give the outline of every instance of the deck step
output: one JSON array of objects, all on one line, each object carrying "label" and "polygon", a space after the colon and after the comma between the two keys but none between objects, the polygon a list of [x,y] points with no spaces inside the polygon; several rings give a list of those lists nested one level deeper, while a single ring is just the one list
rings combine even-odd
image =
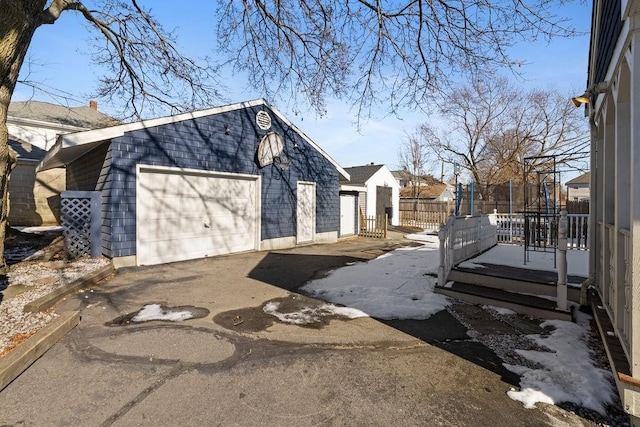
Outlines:
[{"label": "deck step", "polygon": [[[505,266],[486,263],[479,263],[479,268],[466,268],[458,266],[454,267],[449,274],[448,280],[453,282],[471,284],[515,293],[555,297],[557,293],[556,285],[557,281],[557,274],[553,272],[548,272],[516,267]],[[568,276],[567,300],[580,303],[580,285],[586,278],[578,276]]]},{"label": "deck step", "polygon": [[486,287],[474,284],[454,282],[449,282],[446,287],[436,286],[434,292],[474,304],[490,305],[510,309],[517,313],[543,319],[555,319],[568,321],[572,321],[572,313],[569,311],[557,310],[555,301],[533,295],[527,295],[511,292],[505,290]]}]

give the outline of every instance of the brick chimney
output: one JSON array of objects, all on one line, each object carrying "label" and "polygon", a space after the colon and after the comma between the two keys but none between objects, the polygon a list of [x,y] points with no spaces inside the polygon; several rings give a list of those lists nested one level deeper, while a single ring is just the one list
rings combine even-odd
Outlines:
[{"label": "brick chimney", "polygon": [[98,105],[97,101],[93,100],[90,100],[89,105],[90,108],[94,110],[96,110],[98,109]]}]

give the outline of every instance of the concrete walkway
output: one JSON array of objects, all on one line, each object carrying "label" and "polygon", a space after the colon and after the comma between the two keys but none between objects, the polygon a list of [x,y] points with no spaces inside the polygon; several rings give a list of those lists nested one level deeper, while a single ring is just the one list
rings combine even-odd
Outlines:
[{"label": "concrete walkway", "polygon": [[[275,252],[258,252],[142,268],[123,269],[109,283],[66,299],[56,309],[82,312],[81,323],[0,393],[0,425],[232,425],[247,426],[336,425],[567,426],[596,425],[554,406],[545,405],[529,411],[505,395],[514,379],[503,376],[492,361],[483,367],[476,359],[488,361],[492,355],[455,351],[456,343],[465,341],[464,328],[450,316],[433,316],[430,323],[382,322],[370,318],[332,319],[314,328],[280,323],[261,309],[270,300],[291,304],[321,304],[316,301],[291,292],[308,280],[347,263],[365,261],[407,242],[398,238],[381,241],[370,239],[345,240],[333,245],[316,245]],[[204,317],[180,322],[151,322],[136,324],[129,322],[132,315],[151,302],[170,307],[189,307]]]}]

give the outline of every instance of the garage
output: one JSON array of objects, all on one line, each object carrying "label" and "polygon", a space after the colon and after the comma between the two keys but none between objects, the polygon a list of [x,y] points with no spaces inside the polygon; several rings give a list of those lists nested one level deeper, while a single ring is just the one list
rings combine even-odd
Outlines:
[{"label": "garage", "polygon": [[279,112],[262,100],[256,100],[92,130],[61,135],[38,167],[42,170],[66,167],[67,190],[96,192],[99,197],[100,241],[102,254],[110,258],[117,267],[149,265],[256,250],[273,250],[294,247],[299,244],[336,242],[339,232],[339,179],[350,176],[316,144]]},{"label": "garage", "polygon": [[253,250],[258,249],[259,223],[258,176],[216,173],[165,168],[152,168],[139,165],[137,196],[137,252],[139,265],[150,265]]}]

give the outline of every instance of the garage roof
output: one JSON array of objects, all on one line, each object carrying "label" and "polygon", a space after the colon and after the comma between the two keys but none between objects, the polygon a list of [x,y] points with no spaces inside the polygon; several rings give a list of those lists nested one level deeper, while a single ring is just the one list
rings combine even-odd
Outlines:
[{"label": "garage roof", "polygon": [[123,135],[127,132],[203,117],[241,109],[263,105],[267,107],[281,120],[296,131],[302,138],[319,152],[332,164],[336,167],[342,177],[349,179],[350,175],[321,148],[277,110],[262,99],[255,100],[170,116],[97,129],[60,135],[55,144],[49,151],[39,165],[37,170],[45,170],[59,167],[63,167],[104,143],[108,142],[112,139]]}]

